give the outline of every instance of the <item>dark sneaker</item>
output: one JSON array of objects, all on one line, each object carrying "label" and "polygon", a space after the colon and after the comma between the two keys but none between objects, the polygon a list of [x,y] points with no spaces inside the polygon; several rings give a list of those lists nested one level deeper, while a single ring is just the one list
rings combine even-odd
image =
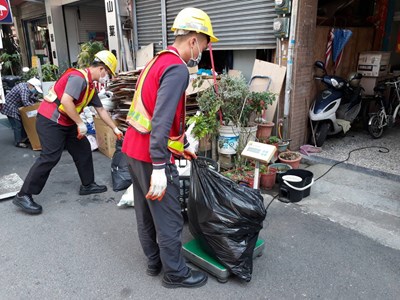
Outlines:
[{"label": "dark sneaker", "polygon": [[85,186],[83,185],[80,186],[79,195],[86,195],[98,193],[102,193],[107,191],[107,187],[104,185],[97,185],[96,183],[92,183],[90,184]]},{"label": "dark sneaker", "polygon": [[16,144],[16,147],[21,148],[28,148],[28,145],[27,144],[23,142],[20,142]]},{"label": "dark sneaker", "polygon": [[159,264],[153,265],[148,265],[147,269],[146,271],[147,275],[152,276],[158,276],[160,273],[162,269],[162,265],[160,262]]},{"label": "dark sneaker", "polygon": [[42,211],[42,206],[34,202],[32,197],[31,195],[27,195],[19,196],[19,194],[17,194],[13,200],[12,203],[20,208],[25,212],[29,214],[40,214]]},{"label": "dark sneaker", "polygon": [[164,276],[162,281],[162,285],[167,288],[178,288],[182,287],[187,288],[193,288],[200,287],[206,284],[208,277],[204,272],[195,270],[191,270],[188,276],[186,277],[177,277],[172,275],[164,274]]}]

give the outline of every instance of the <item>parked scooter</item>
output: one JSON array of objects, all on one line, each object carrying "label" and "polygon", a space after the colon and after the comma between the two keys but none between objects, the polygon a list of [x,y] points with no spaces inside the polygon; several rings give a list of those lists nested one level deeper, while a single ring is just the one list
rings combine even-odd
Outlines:
[{"label": "parked scooter", "polygon": [[333,135],[342,132],[346,132],[358,115],[360,111],[362,102],[361,93],[363,89],[360,85],[360,80],[363,76],[359,73],[350,74],[349,81],[337,76],[327,75],[324,62],[316,61],[314,66],[323,72],[323,77],[315,77],[315,79],[320,80],[328,87],[318,94],[316,99],[309,110],[309,115],[311,122],[312,130],[311,143],[319,147],[323,145],[328,135]]},{"label": "parked scooter", "polygon": [[9,75],[5,75],[1,77],[4,92],[4,96],[6,96],[11,90],[14,86],[20,82],[21,82],[22,78],[21,76]]}]

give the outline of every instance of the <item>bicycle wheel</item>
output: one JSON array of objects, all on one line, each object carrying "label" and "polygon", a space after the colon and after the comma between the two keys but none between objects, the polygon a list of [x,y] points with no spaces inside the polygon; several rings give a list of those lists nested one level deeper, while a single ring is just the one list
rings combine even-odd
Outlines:
[{"label": "bicycle wheel", "polygon": [[381,137],[383,133],[383,128],[381,125],[381,119],[379,115],[378,114],[374,114],[369,120],[368,125],[368,130],[372,137],[376,139]]},{"label": "bicycle wheel", "polygon": [[360,112],[359,115],[361,119],[361,121],[363,125],[363,129],[368,131],[368,124],[372,114],[376,114],[380,109],[381,107],[380,103],[379,98],[374,97],[371,97],[363,99],[362,107]]}]

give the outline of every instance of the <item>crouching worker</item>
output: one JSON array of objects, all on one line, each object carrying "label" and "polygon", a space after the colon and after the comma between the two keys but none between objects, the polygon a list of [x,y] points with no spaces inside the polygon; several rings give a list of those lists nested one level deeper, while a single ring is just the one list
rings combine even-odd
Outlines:
[{"label": "crouching worker", "polygon": [[28,214],[38,214],[42,212],[42,207],[33,200],[32,195],[38,195],[42,190],[52,170],[61,158],[62,153],[65,147],[74,160],[81,182],[79,194],[86,195],[105,192],[108,188],[103,185],[96,185],[94,178],[94,171],[90,143],[86,137],[87,129],[79,114],[88,105],[93,106],[102,120],[112,129],[119,139],[122,138],[122,133],[116,126],[106,110],[102,106],[93,82],[97,81],[101,83],[106,81],[109,77],[114,76],[117,64],[116,58],[110,51],[104,50],[97,53],[92,64],[87,69],[68,69],[55,84],[39,107],[37,116],[36,127],[42,148],[40,156],[32,166],[19,193],[13,198],[13,203]]},{"label": "crouching worker", "polygon": [[19,108],[33,105],[37,100],[37,93],[42,93],[41,84],[40,80],[36,78],[30,78],[26,83],[24,82],[18,84],[12,88],[10,92],[6,95],[5,100],[5,104],[1,107],[0,112],[5,115],[6,115],[10,123],[14,133],[14,146],[21,148],[27,148],[28,146],[26,143],[28,139],[24,128],[21,119]]}]

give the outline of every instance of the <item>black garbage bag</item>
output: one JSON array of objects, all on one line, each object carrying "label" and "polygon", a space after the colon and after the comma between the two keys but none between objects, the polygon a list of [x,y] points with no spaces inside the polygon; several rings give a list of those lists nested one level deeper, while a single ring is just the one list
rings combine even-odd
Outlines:
[{"label": "black garbage bag", "polygon": [[188,210],[189,228],[192,234],[199,242],[205,251],[218,259],[231,273],[248,282],[251,278],[253,265],[253,252],[266,215],[266,211],[260,191],[240,185],[211,169],[207,161],[200,157],[192,162],[190,192],[188,203]]},{"label": "black garbage bag", "polygon": [[122,144],[122,140],[116,140],[116,150],[112,158],[111,167],[111,171],[113,187],[113,191],[119,191],[127,189],[130,186],[132,182],[128,167],[128,165],[125,154],[121,152]]}]

